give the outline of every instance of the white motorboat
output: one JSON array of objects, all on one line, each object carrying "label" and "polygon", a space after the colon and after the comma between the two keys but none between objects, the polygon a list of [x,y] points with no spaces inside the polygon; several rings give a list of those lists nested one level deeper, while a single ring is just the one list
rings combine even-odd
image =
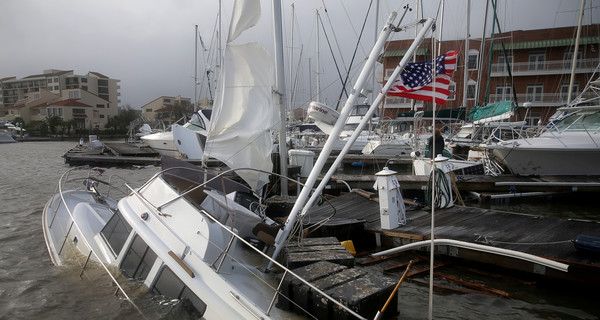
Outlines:
[{"label": "white motorboat", "polygon": [[2,131],[0,131],[0,143],[13,143],[17,142],[9,133]]},{"label": "white motorboat", "polygon": [[202,159],[206,142],[206,139],[208,132],[207,130],[210,124],[211,110],[209,109],[203,109],[197,111],[192,117],[192,118],[183,125],[173,124],[172,129],[173,139],[175,143],[175,146],[183,158],[197,160]]},{"label": "white motorboat", "polygon": [[175,145],[172,131],[168,130],[145,135],[139,138],[144,142],[150,147],[157,152],[162,155],[174,157],[179,157],[179,152]]},{"label": "white motorboat", "polygon": [[568,107],[569,114],[558,122],[553,124],[537,137],[511,140],[483,146],[488,150],[515,175],[600,175],[600,120],[600,106],[578,106]]}]

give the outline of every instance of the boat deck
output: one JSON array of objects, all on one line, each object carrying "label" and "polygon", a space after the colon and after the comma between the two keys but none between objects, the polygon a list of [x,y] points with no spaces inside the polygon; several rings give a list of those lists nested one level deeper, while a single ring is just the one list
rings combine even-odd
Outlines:
[{"label": "boat deck", "polygon": [[[518,214],[471,207],[454,206],[446,209],[435,210],[435,238],[456,240],[514,250],[543,257],[570,265],[568,273],[533,265],[513,258],[481,253],[465,249],[451,248],[444,246],[437,247],[438,253],[535,274],[539,274],[565,280],[600,284],[600,254],[575,249],[574,240],[581,235],[600,237],[600,222],[550,218],[536,215]],[[310,220],[314,223],[323,219],[330,219],[322,228],[337,226],[362,226],[367,233],[374,234],[381,238],[381,242],[396,245],[431,239],[431,212],[424,210],[406,209],[407,223],[392,230],[382,230],[379,217],[379,205],[376,198],[376,194],[352,192],[330,200],[330,205],[323,204],[310,210]],[[346,230],[346,234],[356,234]],[[353,239],[355,243],[362,239]]]}]

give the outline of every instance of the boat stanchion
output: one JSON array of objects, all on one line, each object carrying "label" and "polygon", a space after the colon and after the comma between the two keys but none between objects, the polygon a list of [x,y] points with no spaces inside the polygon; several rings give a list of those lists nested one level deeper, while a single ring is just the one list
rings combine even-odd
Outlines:
[{"label": "boat stanchion", "polygon": [[92,253],[91,249],[89,253],[90,254],[88,254],[85,262],[83,266],[82,267],[79,277],[81,278],[83,275],[85,269],[89,261],[90,257]]}]

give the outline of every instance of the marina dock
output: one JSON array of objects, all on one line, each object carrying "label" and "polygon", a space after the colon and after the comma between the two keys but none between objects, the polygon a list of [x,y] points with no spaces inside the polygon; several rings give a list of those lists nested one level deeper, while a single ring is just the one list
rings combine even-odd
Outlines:
[{"label": "marina dock", "polygon": [[[531,275],[588,285],[600,285],[600,253],[576,248],[575,243],[579,236],[600,237],[600,223],[580,220],[550,218],[537,215],[519,214],[461,206],[454,206],[446,209],[435,210],[435,238],[456,240],[513,250],[568,264],[569,272],[563,272],[521,260],[452,246],[437,246],[436,251],[439,255],[485,264]],[[406,215],[407,223],[391,230],[383,230],[380,225],[379,210],[376,194],[365,192],[351,192],[333,199],[309,211],[310,221],[305,223],[305,227],[312,231],[311,236],[337,236],[339,241],[352,240],[357,249],[371,246],[375,243],[381,246],[393,247],[431,238],[431,211],[407,208]]]}]

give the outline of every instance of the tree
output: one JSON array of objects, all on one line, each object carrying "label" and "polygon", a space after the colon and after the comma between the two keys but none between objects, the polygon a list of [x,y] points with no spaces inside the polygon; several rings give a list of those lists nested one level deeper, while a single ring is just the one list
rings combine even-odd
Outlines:
[{"label": "tree", "polygon": [[62,125],[63,121],[64,120],[60,117],[56,115],[51,115],[53,116],[48,115],[45,120],[50,131],[53,135],[56,135],[57,129],[57,127]]},{"label": "tree", "polygon": [[165,107],[165,110],[157,113],[156,116],[157,119],[162,120],[169,123],[174,123],[183,117],[187,115],[191,115],[193,112],[193,106],[190,101],[184,100],[177,100],[173,106]]},{"label": "tree", "polygon": [[117,132],[126,133],[130,123],[139,117],[139,113],[128,105],[126,105],[120,109],[117,116],[109,118],[104,128],[116,130]]}]

